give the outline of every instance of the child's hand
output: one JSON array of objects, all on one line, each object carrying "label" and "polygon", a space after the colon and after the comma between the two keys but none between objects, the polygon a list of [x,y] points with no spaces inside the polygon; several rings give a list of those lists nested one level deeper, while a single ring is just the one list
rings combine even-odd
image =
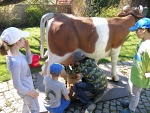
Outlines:
[{"label": "child's hand", "polygon": [[28,54],[29,52],[29,55],[31,51],[30,50],[30,46],[28,40],[25,39],[25,43],[24,47],[26,50]]},{"label": "child's hand", "polygon": [[74,64],[75,66],[79,66],[80,64],[79,60],[78,62],[77,60]]},{"label": "child's hand", "polygon": [[28,91],[27,95],[31,96],[33,98],[37,98],[39,95],[40,94],[36,91],[34,90],[30,91],[32,90]]},{"label": "child's hand", "polygon": [[45,76],[47,75],[48,61],[48,58],[45,62],[45,64],[43,65],[43,69],[42,72],[43,70],[42,75]]},{"label": "child's hand", "polygon": [[145,77],[148,78],[150,77],[150,73],[145,73]]},{"label": "child's hand", "polygon": [[25,48],[26,49],[30,48],[28,40],[24,39],[25,41],[24,49]]}]

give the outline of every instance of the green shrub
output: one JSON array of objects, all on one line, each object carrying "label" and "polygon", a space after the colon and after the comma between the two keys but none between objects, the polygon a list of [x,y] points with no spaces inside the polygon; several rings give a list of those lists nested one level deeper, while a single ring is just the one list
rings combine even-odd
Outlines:
[{"label": "green shrub", "polygon": [[31,27],[34,26],[39,26],[40,20],[42,16],[42,12],[41,9],[36,6],[31,6],[27,8],[26,7],[25,11],[27,15],[27,25]]},{"label": "green shrub", "polygon": [[107,10],[104,8],[102,10],[100,16],[103,17],[107,18],[116,17],[116,16],[118,12],[117,13],[118,9],[118,8],[114,6],[109,7]]}]

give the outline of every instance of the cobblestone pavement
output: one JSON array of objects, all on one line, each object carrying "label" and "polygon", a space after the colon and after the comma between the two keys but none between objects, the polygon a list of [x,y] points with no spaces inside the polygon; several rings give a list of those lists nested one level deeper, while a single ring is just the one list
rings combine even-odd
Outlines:
[{"label": "cobblestone pavement", "polygon": [[[13,85],[12,80],[6,82],[0,83],[0,113],[21,113],[21,110],[22,102],[19,96],[18,96],[16,91],[13,87]],[[118,113],[118,109],[119,110],[123,108],[120,106],[120,101],[124,100],[128,100],[128,97],[122,97],[117,99],[106,101],[97,103],[96,108],[93,113]],[[136,113],[150,113],[150,88],[146,88],[148,89],[143,89],[141,93],[140,100],[140,101],[137,108]],[[129,72],[131,67],[132,61],[128,61],[130,62],[119,62],[118,64],[118,68],[120,71],[122,73],[127,76]],[[78,106],[73,106],[75,107],[71,107],[67,109],[66,109],[65,113],[83,113],[85,112],[85,108],[82,106],[76,107]],[[106,65],[110,66],[109,62],[108,64],[101,64],[100,66]],[[34,82],[36,82],[36,77],[33,76]]]}]

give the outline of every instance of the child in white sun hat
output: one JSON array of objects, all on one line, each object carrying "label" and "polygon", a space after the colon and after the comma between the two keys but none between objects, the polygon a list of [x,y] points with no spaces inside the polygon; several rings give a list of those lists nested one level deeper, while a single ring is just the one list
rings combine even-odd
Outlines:
[{"label": "child in white sun hat", "polygon": [[[23,37],[27,37],[31,34],[29,32],[25,31],[23,31],[15,27],[9,27],[2,32],[0,42],[0,54],[2,55],[6,55],[6,61],[7,67],[10,72],[11,73],[14,87],[17,91],[18,95],[23,99],[23,108],[22,113],[39,113],[39,106],[37,98],[39,95],[39,93],[38,92],[34,90],[34,87],[32,78],[30,70],[29,65],[32,61],[32,55],[30,49],[29,42]],[[20,51],[21,48],[25,48],[26,52],[26,55],[22,54]]]}]

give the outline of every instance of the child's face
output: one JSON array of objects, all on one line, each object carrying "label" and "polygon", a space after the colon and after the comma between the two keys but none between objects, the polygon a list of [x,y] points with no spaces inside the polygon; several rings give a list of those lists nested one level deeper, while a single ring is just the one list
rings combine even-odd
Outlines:
[{"label": "child's face", "polygon": [[19,40],[19,44],[20,48],[23,48],[25,45],[25,40],[26,39],[22,38]]},{"label": "child's face", "polygon": [[136,33],[138,37],[138,38],[143,39],[144,39],[146,30],[145,28],[138,28],[136,31]]}]

